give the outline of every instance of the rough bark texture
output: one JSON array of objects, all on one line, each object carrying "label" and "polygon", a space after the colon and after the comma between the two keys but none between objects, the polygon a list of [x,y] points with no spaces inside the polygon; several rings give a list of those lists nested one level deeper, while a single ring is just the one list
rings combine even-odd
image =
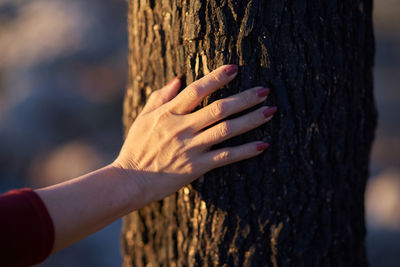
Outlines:
[{"label": "rough bark texture", "polygon": [[183,74],[187,84],[223,64],[234,63],[240,65],[238,76],[233,82],[204,101],[203,105],[257,85],[269,85],[272,91],[266,103],[278,105],[278,113],[269,124],[226,142],[222,146],[241,144],[250,141],[263,139],[273,144],[266,152],[256,158],[215,170],[171,196],[125,217],[123,233],[124,266],[366,266],[364,206],[364,192],[369,171],[369,155],[376,125],[376,111],[373,97],[372,78],[374,43],[371,17],[372,0],[340,1],[298,0],[192,0],[164,1],[129,0],[130,80],[124,104],[124,124],[127,128],[141,109],[151,91],[158,89],[176,75]]}]

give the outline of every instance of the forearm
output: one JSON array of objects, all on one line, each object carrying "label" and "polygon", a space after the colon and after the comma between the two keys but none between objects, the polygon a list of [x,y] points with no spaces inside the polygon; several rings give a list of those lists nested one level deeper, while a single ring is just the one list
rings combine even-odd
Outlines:
[{"label": "forearm", "polygon": [[128,177],[110,165],[103,168],[82,176],[63,183],[41,189],[35,190],[45,204],[53,221],[55,232],[55,241],[53,253],[58,251],[86,237],[111,223],[122,216],[146,204],[143,195],[143,194],[132,176]]},{"label": "forearm", "polygon": [[237,75],[237,65],[225,65],[187,87],[177,95],[181,82],[176,78],[162,89],[152,93],[142,111],[130,128],[123,146],[114,163],[99,170],[61,184],[37,190],[37,192],[45,204],[53,221],[55,230],[55,244],[53,253],[93,233],[122,216],[149,203],[163,198],[175,192],[210,170],[261,154],[270,145],[261,141],[256,141],[233,147],[227,147],[211,150],[212,146],[262,125],[271,119],[278,108],[263,106],[237,118],[224,120],[232,115],[264,102],[271,90],[261,87],[255,87],[240,93],[212,103],[199,111],[191,112],[204,98],[232,80]]}]

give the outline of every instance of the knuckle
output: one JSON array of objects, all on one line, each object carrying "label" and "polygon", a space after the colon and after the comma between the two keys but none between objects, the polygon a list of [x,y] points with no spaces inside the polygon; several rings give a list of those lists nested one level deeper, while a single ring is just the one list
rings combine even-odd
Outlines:
[{"label": "knuckle", "polygon": [[223,102],[219,101],[215,101],[211,106],[211,115],[214,117],[219,118],[223,116],[224,112],[224,107]]},{"label": "knuckle", "polygon": [[256,112],[259,110],[255,110],[257,111],[253,112],[251,120],[251,126],[256,127],[263,123],[264,119],[264,116],[262,115],[260,115],[260,113],[263,114],[260,112]]},{"label": "knuckle", "polygon": [[198,86],[194,85],[190,85],[186,90],[186,94],[189,98],[193,99],[200,98],[201,96],[200,92],[200,88]]},{"label": "knuckle", "polygon": [[232,153],[229,151],[222,151],[218,156],[218,160],[223,161],[230,161],[232,158]]},{"label": "knuckle", "polygon": [[185,167],[186,172],[190,174],[191,174],[195,172],[195,164],[191,163],[193,162],[188,162]]},{"label": "knuckle", "polygon": [[159,108],[154,111],[155,113],[155,121],[159,123],[166,123],[169,119],[171,115],[171,114],[167,109],[163,108]]},{"label": "knuckle", "polygon": [[231,128],[227,122],[223,122],[222,124],[221,122],[219,129],[218,127],[218,132],[219,136],[225,137],[230,136],[232,132]]},{"label": "knuckle", "polygon": [[252,92],[248,92],[248,91],[244,93],[242,97],[242,102],[244,106],[247,106],[253,104],[254,100],[254,98]]},{"label": "knuckle", "polygon": [[215,72],[211,72],[210,74],[210,78],[214,80],[217,83],[221,83],[223,80],[222,75],[219,73]]}]

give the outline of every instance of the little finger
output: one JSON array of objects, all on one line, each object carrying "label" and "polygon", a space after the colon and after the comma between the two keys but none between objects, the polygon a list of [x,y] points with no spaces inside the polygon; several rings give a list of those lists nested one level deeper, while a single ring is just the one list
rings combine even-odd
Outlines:
[{"label": "little finger", "polygon": [[206,166],[210,166],[210,170],[219,167],[227,165],[236,162],[256,156],[260,154],[269,147],[270,144],[259,141],[257,141],[234,147],[229,147],[211,151],[203,155],[202,159],[205,163]]}]

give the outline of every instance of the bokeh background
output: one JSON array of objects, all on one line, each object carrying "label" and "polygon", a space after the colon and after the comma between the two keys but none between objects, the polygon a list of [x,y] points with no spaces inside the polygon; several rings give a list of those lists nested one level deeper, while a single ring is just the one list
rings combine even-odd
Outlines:
[{"label": "bokeh background", "polygon": [[[40,187],[60,182],[83,174],[109,163],[117,154],[122,142],[121,118],[122,114],[122,100],[127,74],[127,51],[126,6],[125,0],[0,0],[0,193],[19,187]],[[367,237],[368,255],[372,267],[400,266],[400,183],[400,0],[376,0],[374,14],[376,45],[375,94],[379,115],[379,125],[371,159],[371,174],[366,193],[366,205],[368,233]],[[51,266],[121,266],[119,240],[121,221],[117,221],[98,233],[52,256],[40,266],[44,267]]]}]

